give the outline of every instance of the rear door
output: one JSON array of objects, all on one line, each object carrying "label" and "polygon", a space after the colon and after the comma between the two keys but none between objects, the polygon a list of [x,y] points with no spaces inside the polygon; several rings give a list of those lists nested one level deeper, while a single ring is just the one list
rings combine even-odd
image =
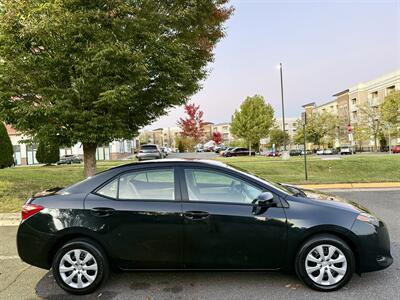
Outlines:
[{"label": "rear door", "polygon": [[182,261],[182,225],[183,219],[181,211],[179,183],[176,179],[176,173],[174,167],[148,167],[142,169],[138,169],[123,173],[101,187],[96,192],[89,195],[85,201],[85,206],[91,213],[93,228],[100,228],[100,234],[103,241],[107,244],[110,254],[120,267],[126,269],[176,269],[181,267]]},{"label": "rear door", "polygon": [[236,176],[232,173],[228,173],[210,168],[190,167],[179,170],[182,190],[182,206],[184,217],[184,267],[190,269],[276,269],[281,267],[285,256],[287,233],[285,212],[282,207],[271,207],[262,213],[257,215],[253,214],[252,202],[258,195],[264,191],[261,187]]}]

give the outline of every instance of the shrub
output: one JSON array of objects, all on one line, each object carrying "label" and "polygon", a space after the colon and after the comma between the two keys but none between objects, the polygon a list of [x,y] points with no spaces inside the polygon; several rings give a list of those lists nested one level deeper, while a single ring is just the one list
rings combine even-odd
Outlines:
[{"label": "shrub", "polygon": [[59,159],[59,147],[57,144],[49,142],[41,141],[39,144],[36,154],[36,158],[39,163],[50,164],[55,163],[60,160]]},{"label": "shrub", "polygon": [[14,163],[13,151],[13,147],[10,139],[8,135],[7,130],[4,124],[0,120],[0,168],[11,167]]}]

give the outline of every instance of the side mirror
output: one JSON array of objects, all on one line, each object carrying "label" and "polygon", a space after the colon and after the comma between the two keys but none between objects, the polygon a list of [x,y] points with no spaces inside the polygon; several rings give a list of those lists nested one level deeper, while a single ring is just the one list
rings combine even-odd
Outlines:
[{"label": "side mirror", "polygon": [[262,192],[258,197],[255,202],[255,204],[261,207],[267,207],[276,206],[276,202],[274,201],[274,197],[272,193],[270,192]]}]

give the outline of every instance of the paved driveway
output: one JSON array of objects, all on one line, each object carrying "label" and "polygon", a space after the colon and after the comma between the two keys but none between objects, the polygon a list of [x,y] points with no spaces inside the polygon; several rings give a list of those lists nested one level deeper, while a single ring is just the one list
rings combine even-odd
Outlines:
[{"label": "paved driveway", "polygon": [[[79,299],[248,299],[371,299],[399,299],[400,291],[400,224],[399,220],[400,204],[400,190],[396,191],[369,191],[333,192],[353,200],[369,208],[385,220],[389,228],[392,242],[392,254],[394,258],[394,263],[389,269],[378,272],[363,274],[361,278],[356,274],[349,284],[343,289],[339,291],[325,294],[310,290],[300,283],[295,276],[276,273],[252,272],[144,272],[112,274],[106,285],[96,293]],[[41,297],[51,299],[66,299],[77,298],[64,293],[55,283],[50,272],[31,267],[19,261],[16,253],[15,244],[16,227],[0,227],[0,299],[32,299],[36,297]]]}]

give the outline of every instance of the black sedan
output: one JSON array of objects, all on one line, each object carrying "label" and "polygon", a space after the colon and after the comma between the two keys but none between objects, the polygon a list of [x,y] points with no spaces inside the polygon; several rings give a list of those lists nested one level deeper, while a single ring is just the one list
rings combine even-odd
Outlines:
[{"label": "black sedan", "polygon": [[63,155],[57,163],[57,165],[66,164],[81,163],[82,161],[82,160],[79,156],[73,155]]},{"label": "black sedan", "polygon": [[255,156],[255,151],[248,151],[250,150],[246,148],[236,147],[225,153],[224,154],[225,157],[243,156],[248,156],[250,152],[251,156]]},{"label": "black sedan", "polygon": [[291,186],[268,182],[220,163],[208,161],[166,160],[128,164],[108,170],[67,188],[41,193],[27,201],[22,210],[22,218],[17,237],[18,252],[22,260],[32,265],[47,269],[52,268],[57,283],[68,292],[78,294],[90,293],[106,280],[110,268],[124,270],[174,270],[178,269],[195,270],[273,270],[294,271],[305,284],[316,290],[329,291],[341,288],[350,280],[354,272],[359,274],[387,268],[392,263],[389,238],[385,224],[364,208],[343,199]]}]

